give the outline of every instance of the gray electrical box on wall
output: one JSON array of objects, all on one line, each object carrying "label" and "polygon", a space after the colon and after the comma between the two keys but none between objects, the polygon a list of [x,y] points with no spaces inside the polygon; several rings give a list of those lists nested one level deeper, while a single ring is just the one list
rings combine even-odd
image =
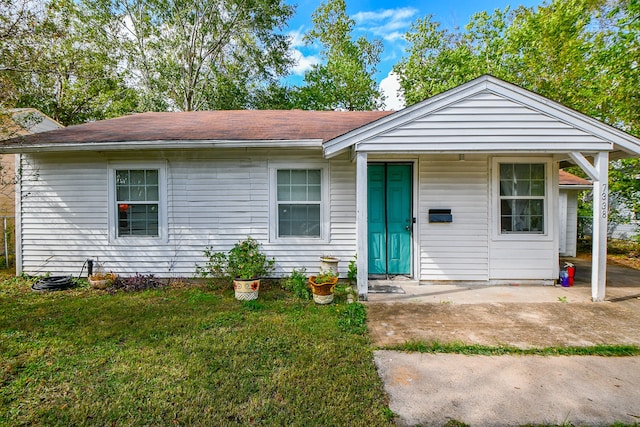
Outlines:
[{"label": "gray electrical box on wall", "polygon": [[429,209],[429,223],[452,223],[452,218],[451,209]]}]

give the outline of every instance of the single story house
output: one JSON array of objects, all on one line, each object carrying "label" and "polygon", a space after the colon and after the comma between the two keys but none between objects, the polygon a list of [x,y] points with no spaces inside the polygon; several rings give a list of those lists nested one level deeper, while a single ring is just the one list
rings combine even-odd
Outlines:
[{"label": "single story house", "polygon": [[275,111],[213,111],[139,114],[26,136],[2,144],[2,151],[19,154],[20,179],[17,191],[17,270],[26,273],[78,274],[87,258],[97,260],[107,269],[121,274],[152,273],[161,276],[192,276],[195,264],[204,262],[202,249],[226,250],[249,235],[261,242],[266,253],[276,258],[277,274],[281,275],[305,266],[310,274],[317,270],[319,255],[328,254],[342,258],[341,273],[346,273],[346,263],[357,254],[358,294],[366,300],[369,275],[405,275],[420,283],[467,282],[487,284],[514,283],[552,284],[559,276],[559,166],[568,161],[580,166],[593,181],[594,205],[593,300],[603,300],[605,287],[608,160],[640,154],[640,139],[521,88],[490,76],[484,76],[397,112]]}]

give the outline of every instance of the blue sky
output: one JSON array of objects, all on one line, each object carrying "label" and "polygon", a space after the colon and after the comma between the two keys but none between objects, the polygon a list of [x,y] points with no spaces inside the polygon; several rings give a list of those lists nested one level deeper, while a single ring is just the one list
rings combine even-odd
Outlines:
[{"label": "blue sky", "polygon": [[[394,2],[379,0],[366,1],[362,0],[346,0],[347,12],[356,22],[353,37],[364,35],[368,38],[379,38],[383,40],[384,49],[376,78],[386,92],[388,99],[392,97],[394,91],[393,80],[387,78],[393,65],[397,63],[404,53],[405,43],[402,37],[415,21],[428,15],[433,15],[434,20],[440,22],[442,26],[449,29],[462,28],[467,24],[474,13],[484,10],[491,12],[509,6],[513,9],[521,5],[530,7],[541,5],[543,0],[518,0],[514,1],[504,0],[399,0]],[[288,31],[293,39],[294,53],[298,61],[294,74],[289,80],[293,83],[299,83],[304,72],[313,64],[319,61],[317,48],[304,46],[301,37],[312,27],[311,15],[323,1],[319,0],[298,0],[295,16],[290,20]],[[399,108],[395,100],[387,99],[392,108]]]}]

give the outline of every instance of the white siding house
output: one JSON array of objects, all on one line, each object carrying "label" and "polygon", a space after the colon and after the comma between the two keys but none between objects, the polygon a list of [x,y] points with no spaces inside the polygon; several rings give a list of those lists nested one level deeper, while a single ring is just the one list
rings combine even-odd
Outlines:
[{"label": "white siding house", "polygon": [[78,273],[86,259],[93,259],[119,274],[154,273],[160,276],[191,276],[206,246],[225,251],[248,234],[258,240],[268,254],[275,257],[278,276],[305,266],[310,274],[317,271],[319,255],[330,254],[341,258],[340,273],[345,276],[347,263],[357,254],[358,293],[366,299],[368,276],[405,276],[423,284],[450,281],[481,283],[552,283],[557,279],[561,223],[558,172],[560,162],[570,161],[581,166],[594,182],[594,274],[592,282],[594,300],[603,300],[606,239],[607,159],[640,155],[640,140],[530,92],[489,76],[485,76],[398,112],[221,111],[182,113],[148,113],[81,125],[3,143],[2,151],[20,153],[21,179],[18,191],[18,271],[29,273]]}]

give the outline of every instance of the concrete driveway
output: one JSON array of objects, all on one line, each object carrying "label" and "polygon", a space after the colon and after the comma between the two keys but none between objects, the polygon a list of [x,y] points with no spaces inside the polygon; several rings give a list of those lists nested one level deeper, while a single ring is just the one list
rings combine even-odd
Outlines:
[{"label": "concrete driveway", "polygon": [[[442,426],[451,419],[475,426],[516,426],[528,424],[567,425],[610,425],[616,422],[633,425],[640,423],[640,357],[556,356],[468,356],[452,354],[423,354],[380,350],[375,352],[375,362],[390,399],[390,407],[398,416],[398,425]],[[444,285],[402,286],[405,293],[369,295],[369,328],[374,344],[380,348],[414,340],[523,347],[586,346],[601,344],[619,344],[640,345],[640,272],[617,266],[609,266],[608,302],[591,303],[588,266],[578,264],[576,286],[570,288],[529,286],[495,287],[465,287]]]}]

